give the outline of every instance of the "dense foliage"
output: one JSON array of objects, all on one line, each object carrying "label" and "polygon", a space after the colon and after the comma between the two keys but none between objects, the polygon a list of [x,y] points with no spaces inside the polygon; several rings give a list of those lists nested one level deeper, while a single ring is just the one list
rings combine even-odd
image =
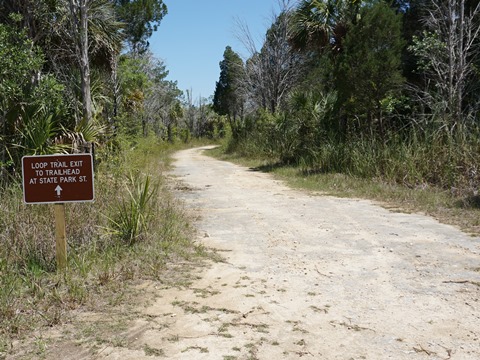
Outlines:
[{"label": "dense foliage", "polygon": [[[235,89],[237,98],[244,101],[234,106],[244,110],[236,125],[238,136],[232,138],[228,149],[246,155],[268,157],[281,163],[298,164],[311,172],[340,172],[362,177],[383,179],[412,187],[433,185],[475,194],[478,186],[480,161],[479,122],[480,6],[478,1],[454,0],[435,1],[429,0],[394,1],[384,0],[300,0],[292,7],[283,9],[273,20],[261,50],[249,49],[250,57],[244,61],[243,69],[239,61],[235,73],[230,72],[230,78],[225,77],[225,65],[236,54],[228,47],[221,65],[221,73],[215,96],[218,100],[229,86]],[[230,114],[235,108],[215,106],[219,114]],[[282,98],[275,97],[270,89],[279,89],[278,84],[282,85]],[[247,32],[244,43],[251,44],[251,36]]]},{"label": "dense foliage", "polygon": [[92,145],[115,149],[116,135],[147,136],[151,131],[161,139],[173,142],[178,138],[187,140],[192,136],[218,136],[223,130],[223,121],[202,98],[194,102],[190,93],[185,96],[178,88],[176,82],[165,80],[169,72],[162,61],[155,58],[148,49],[148,39],[158,28],[168,9],[163,0],[0,0],[0,185],[18,181],[20,170],[20,160],[23,155],[91,151]]},{"label": "dense foliage", "polygon": [[[11,344],[14,338],[21,337],[41,324],[51,326],[66,319],[64,314],[75,308],[105,297],[111,287],[112,293],[123,297],[117,289],[126,289],[125,281],[136,278],[163,278],[171,262],[191,259],[204,252],[192,243],[186,219],[164,183],[161,174],[166,169],[167,155],[174,148],[166,143],[195,136],[219,136],[222,129],[222,120],[203,99],[194,104],[190,92],[185,98],[175,82],[166,79],[168,72],[164,63],[154,57],[148,49],[148,40],[168,11],[162,0],[0,0],[0,199],[0,359],[16,351]],[[21,172],[21,159],[24,155],[87,152],[95,153],[95,203],[68,204],[67,208],[68,266],[55,274],[55,236],[53,222],[53,207],[48,205],[25,206],[22,201]]]}]

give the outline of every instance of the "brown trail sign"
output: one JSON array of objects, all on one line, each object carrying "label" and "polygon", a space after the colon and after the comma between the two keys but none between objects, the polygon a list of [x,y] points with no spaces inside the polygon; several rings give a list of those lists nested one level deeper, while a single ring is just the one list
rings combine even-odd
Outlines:
[{"label": "brown trail sign", "polygon": [[65,202],[85,202],[94,200],[94,190],[93,159],[91,154],[70,154],[64,155],[24,156],[22,159],[22,173],[24,202],[28,204],[55,203],[56,243],[56,249],[57,269],[62,270],[66,268],[67,264],[67,249],[65,215]]},{"label": "brown trail sign", "polygon": [[24,199],[24,203],[52,203],[79,202],[94,201],[94,189],[93,162],[91,154],[70,154],[63,155],[26,156],[22,158],[22,164]]}]

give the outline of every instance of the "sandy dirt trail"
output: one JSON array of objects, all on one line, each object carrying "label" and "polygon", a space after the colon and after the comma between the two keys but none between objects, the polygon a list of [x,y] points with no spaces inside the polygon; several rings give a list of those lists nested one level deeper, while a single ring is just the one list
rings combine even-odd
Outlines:
[{"label": "sandy dirt trail", "polygon": [[[186,207],[197,215],[199,241],[220,251],[226,260],[198,270],[198,277],[189,288],[159,289],[155,300],[140,308],[122,346],[102,348],[93,359],[150,359],[154,357],[173,359],[346,359],[480,359],[480,239],[466,235],[456,229],[424,216],[391,212],[368,201],[316,196],[289,188],[268,175],[205,156],[202,149],[192,149],[177,153],[173,176]],[[93,358],[87,352],[76,358]]]},{"label": "sandy dirt trail", "polygon": [[[191,351],[203,349],[209,353],[198,352],[194,358],[216,359],[231,358],[286,359],[304,358],[325,359],[480,359],[480,239],[465,235],[453,227],[440,224],[429,217],[391,212],[367,201],[309,195],[286,187],[266,174],[256,172],[202,155],[202,150],[194,149],[177,153],[175,174],[193,191],[183,193],[183,197],[188,206],[199,212],[200,218],[198,225],[205,244],[225,251],[227,262],[213,265],[196,285],[208,297],[198,298],[193,290],[178,294],[178,300],[198,302],[197,308],[207,307],[212,310],[183,317],[183,312],[177,308],[173,311],[182,314],[171,328]],[[170,358],[192,358],[192,353],[171,353],[166,349]]]}]

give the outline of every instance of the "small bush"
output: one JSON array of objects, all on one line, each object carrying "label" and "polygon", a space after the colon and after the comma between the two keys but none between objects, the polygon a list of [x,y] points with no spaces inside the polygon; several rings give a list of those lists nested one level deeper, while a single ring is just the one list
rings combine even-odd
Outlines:
[{"label": "small bush", "polygon": [[151,186],[151,180],[149,176],[143,178],[138,175],[134,176],[130,175],[126,189],[128,194],[126,198],[122,199],[116,210],[116,214],[112,217],[109,217],[109,222],[108,233],[117,237],[123,242],[129,245],[133,245],[141,239],[148,230],[150,218],[155,208],[156,198],[158,191],[158,184]]}]

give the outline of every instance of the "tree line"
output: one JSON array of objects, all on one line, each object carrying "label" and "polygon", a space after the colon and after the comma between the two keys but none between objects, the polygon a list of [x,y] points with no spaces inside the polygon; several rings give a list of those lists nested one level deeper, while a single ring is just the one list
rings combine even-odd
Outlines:
[{"label": "tree line", "polygon": [[187,140],[191,136],[215,136],[222,128],[221,119],[213,112],[205,99],[193,100],[191,91],[184,94],[179,90],[175,81],[167,80],[168,71],[164,63],[149,51],[149,40],[169,11],[163,0],[0,0],[0,184],[18,177],[21,157],[25,155],[91,151],[91,143],[111,149],[118,134],[129,136],[155,134],[161,139],[172,141],[179,137]]},{"label": "tree line", "polygon": [[303,0],[293,3],[283,0],[281,10],[274,18],[264,37],[261,48],[257,49],[247,26],[240,25],[241,36],[249,55],[244,59],[229,46],[225,48],[213,101],[214,110],[227,120],[232,130],[230,149],[248,154],[259,154],[276,159],[282,163],[298,164],[309,171],[342,172],[357,176],[379,178],[413,187],[429,185],[474,190],[478,181],[479,130],[480,78],[480,2],[476,0]]}]

